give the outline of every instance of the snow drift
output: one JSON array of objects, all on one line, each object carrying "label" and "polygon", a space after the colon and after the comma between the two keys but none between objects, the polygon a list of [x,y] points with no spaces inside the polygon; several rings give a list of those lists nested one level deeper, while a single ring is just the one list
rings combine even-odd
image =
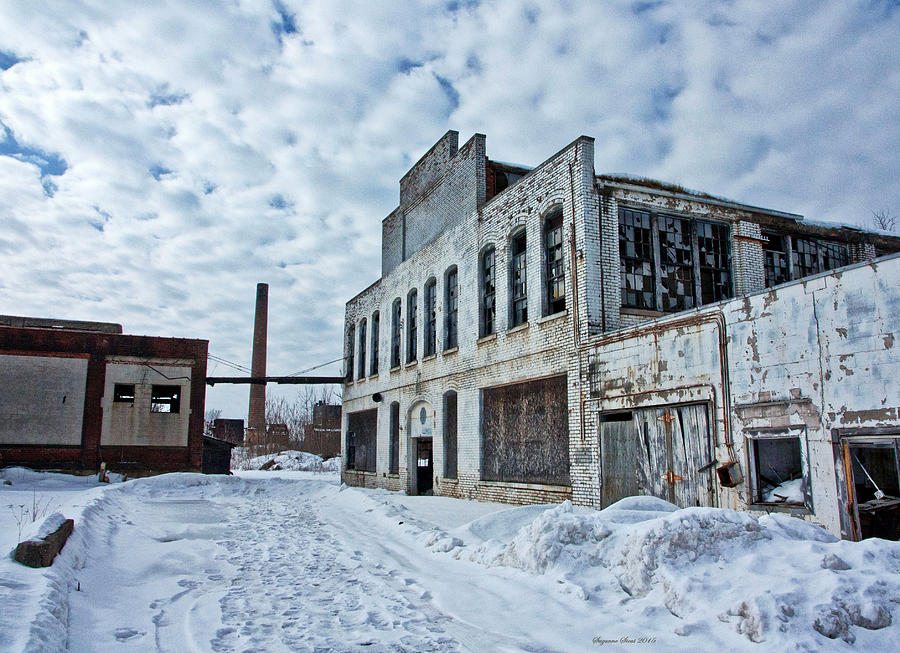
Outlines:
[{"label": "snow drift", "polygon": [[294,471],[322,472],[331,473],[340,471],[340,456],[326,460],[315,454],[307,452],[292,450],[283,451],[276,454],[270,454],[248,457],[245,449],[235,448],[232,458],[232,469],[239,470]]}]

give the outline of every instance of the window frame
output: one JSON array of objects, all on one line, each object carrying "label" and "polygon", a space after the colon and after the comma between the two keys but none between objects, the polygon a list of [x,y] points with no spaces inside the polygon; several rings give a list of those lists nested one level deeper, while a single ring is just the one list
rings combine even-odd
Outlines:
[{"label": "window frame", "polygon": [[402,303],[401,298],[397,297],[392,301],[391,321],[391,352],[390,365],[391,369],[399,367],[401,362],[402,319]]},{"label": "window frame", "polygon": [[418,357],[417,342],[417,314],[418,310],[417,301],[417,289],[414,288],[407,293],[407,322],[406,326],[407,334],[406,363],[408,364],[416,361]]},{"label": "window frame", "polygon": [[[782,507],[797,510],[806,510],[813,512],[811,467],[809,457],[808,434],[806,425],[794,425],[785,427],[746,429],[744,433],[745,437],[748,474],[747,478],[749,503],[753,506]],[[768,502],[762,500],[764,484],[760,478],[758,442],[768,440],[794,440],[798,440],[800,452],[801,473],[804,483],[804,500],[800,502]]]},{"label": "window frame", "polygon": [[543,266],[543,315],[548,316],[563,312],[567,309],[566,292],[565,231],[564,226],[562,205],[558,205],[548,211],[542,220],[541,229],[541,235]]},{"label": "window frame", "polygon": [[399,475],[400,423],[400,407],[399,402],[391,402],[389,416],[389,468],[388,473],[394,475]]},{"label": "window frame", "polygon": [[366,376],[366,353],[367,321],[365,317],[360,320],[358,331],[358,348],[359,348],[357,364],[357,379],[364,379]]},{"label": "window frame", "polygon": [[483,248],[479,256],[479,337],[483,338],[496,333],[496,249],[492,244]]},{"label": "window frame", "polygon": [[[705,219],[642,207],[620,205],[618,210],[620,306],[624,309],[647,310],[659,313],[675,313],[732,298],[734,294],[734,274],[732,256],[732,226],[729,222]],[[724,251],[709,247],[714,241],[724,246]],[[637,279],[643,279],[640,291],[636,287]],[[687,290],[680,284],[690,283]],[[652,299],[652,305],[648,305],[647,299]]]},{"label": "window frame", "polygon": [[527,271],[527,240],[526,229],[522,227],[514,232],[510,237],[509,254],[509,267],[510,327],[519,326],[528,322]]},{"label": "window frame", "polygon": [[345,378],[348,382],[352,382],[354,380],[355,366],[355,350],[356,330],[354,324],[349,324],[346,340],[347,342],[347,350],[346,361]]},{"label": "window frame", "polygon": [[457,266],[454,265],[447,269],[445,274],[444,307],[445,316],[444,323],[444,351],[458,347],[458,312],[459,278]]},{"label": "window frame", "polygon": [[370,364],[369,375],[377,375],[379,371],[379,342],[380,320],[380,312],[376,310],[372,315],[371,321],[372,325],[371,329]]},{"label": "window frame", "polygon": [[436,294],[437,286],[435,277],[431,277],[426,283],[424,289],[424,316],[425,320],[424,329],[424,337],[423,356],[427,357],[436,354],[436,342],[437,338],[436,329],[437,324],[436,315]]}]

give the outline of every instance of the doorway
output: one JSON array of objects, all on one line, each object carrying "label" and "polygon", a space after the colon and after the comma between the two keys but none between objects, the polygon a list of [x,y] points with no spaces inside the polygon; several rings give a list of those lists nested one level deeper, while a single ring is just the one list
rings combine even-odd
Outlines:
[{"label": "doorway", "polygon": [[416,444],[416,480],[415,495],[433,495],[433,442],[432,438],[417,438],[413,440]]},{"label": "doorway", "polygon": [[711,441],[707,403],[689,405],[665,406],[607,413],[600,415],[601,499],[604,507],[628,496],[649,495],[664,499],[680,507],[716,506],[716,499],[713,478],[716,462]]},{"label": "doorway", "polygon": [[876,537],[896,541],[900,540],[900,437],[849,437],[842,438],[842,451],[852,514],[850,514],[854,540]]}]

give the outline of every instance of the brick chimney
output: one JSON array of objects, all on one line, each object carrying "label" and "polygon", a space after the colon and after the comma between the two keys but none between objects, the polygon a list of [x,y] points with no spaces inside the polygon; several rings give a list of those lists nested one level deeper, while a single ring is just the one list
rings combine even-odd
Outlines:
[{"label": "brick chimney", "polygon": [[[258,283],[257,288],[251,366],[251,376],[256,377],[266,377],[268,283]],[[265,441],[266,425],[265,415],[266,393],[266,385],[250,384],[248,428],[251,429],[249,436],[252,441],[258,443]]]}]

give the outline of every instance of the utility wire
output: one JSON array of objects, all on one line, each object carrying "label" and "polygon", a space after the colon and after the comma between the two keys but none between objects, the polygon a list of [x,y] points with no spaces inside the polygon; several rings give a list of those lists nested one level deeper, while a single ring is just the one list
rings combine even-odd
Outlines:
[{"label": "utility wire", "polygon": [[299,376],[311,371],[318,369],[327,365],[346,360],[342,357],[305,369],[288,375],[286,376]]},{"label": "utility wire", "polygon": [[247,373],[252,375],[252,371],[248,368],[242,365],[214,355],[209,353],[207,357],[215,362],[223,364],[239,371]]}]

